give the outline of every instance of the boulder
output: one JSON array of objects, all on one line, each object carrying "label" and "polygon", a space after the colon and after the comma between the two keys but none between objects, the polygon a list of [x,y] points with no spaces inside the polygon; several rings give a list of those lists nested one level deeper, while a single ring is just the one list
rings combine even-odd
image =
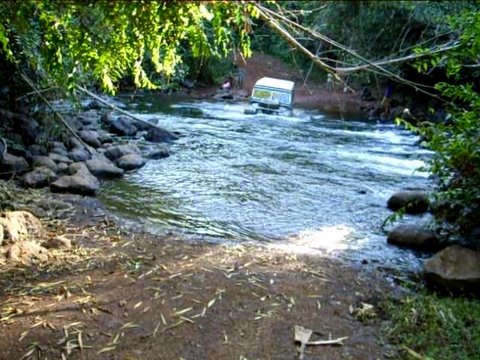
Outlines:
[{"label": "boulder", "polygon": [[58,166],[58,172],[62,174],[67,174],[69,169],[69,165],[65,163],[59,163]]},{"label": "boulder", "polygon": [[68,150],[64,143],[59,141],[55,141],[54,143],[53,141],[53,148],[57,148],[62,150],[66,152],[68,151]]},{"label": "boulder", "polygon": [[102,145],[98,138],[98,136],[99,136],[97,132],[93,130],[83,130],[78,133],[81,139],[87,144],[95,148],[97,148],[101,146]]},{"label": "boulder", "polygon": [[106,111],[108,112],[103,113],[100,118],[101,122],[108,128],[109,127],[111,123],[115,122],[115,117],[113,116],[111,111]]},{"label": "boulder", "polygon": [[[64,192],[85,195],[93,196],[99,188],[100,184],[97,178],[90,173],[88,169],[84,163],[75,163],[70,166],[71,170],[73,168],[75,171],[74,175],[66,175],[61,177],[50,185],[50,189],[54,192]],[[78,165],[75,168],[74,165]]]},{"label": "boulder", "polygon": [[125,173],[122,169],[116,166],[107,158],[103,155],[94,155],[91,159],[86,161],[86,165],[90,172],[97,177],[106,178],[120,177]]},{"label": "boulder", "polygon": [[388,235],[387,240],[388,243],[423,251],[436,251],[439,247],[439,240],[434,232],[414,225],[399,225],[392,230]]},{"label": "boulder", "polygon": [[45,147],[41,145],[33,144],[34,145],[30,145],[27,149],[33,157],[34,156],[46,156],[48,153]]},{"label": "boulder", "polygon": [[428,284],[449,291],[462,291],[480,293],[480,252],[457,246],[449,246],[424,262],[424,275]]},{"label": "boulder", "polygon": [[407,214],[420,214],[428,211],[430,202],[428,197],[425,193],[418,191],[400,191],[391,196],[387,204],[388,208],[394,211],[404,208]]},{"label": "boulder", "polygon": [[74,162],[78,162],[85,161],[91,158],[91,154],[83,147],[76,147],[69,152],[69,156]]},{"label": "boulder", "polygon": [[132,121],[130,121],[127,117],[121,116],[119,118],[114,121],[110,122],[109,127],[109,131],[115,134],[122,136],[131,136],[135,135],[138,129],[137,128]]},{"label": "boulder", "polygon": [[102,106],[97,100],[92,100],[88,102],[84,105],[84,110],[88,112],[86,113],[90,113],[92,109],[93,110],[99,110],[103,107]]},{"label": "boulder", "polygon": [[68,143],[71,149],[76,148],[83,148],[84,146],[76,137],[72,136],[71,136],[68,141]]},{"label": "boulder", "polygon": [[68,151],[58,147],[55,147],[51,149],[50,154],[54,154],[65,157],[68,157]]},{"label": "boulder", "polygon": [[82,124],[83,125],[88,125],[97,124],[98,120],[100,119],[100,115],[97,108],[92,108],[90,109],[86,109],[85,112],[77,116],[77,118]]},{"label": "boulder", "polygon": [[65,156],[54,153],[51,152],[49,155],[50,159],[51,159],[57,163],[64,162],[62,163],[70,164],[74,162],[69,158],[68,157],[67,158],[68,154],[67,152],[67,156]]},{"label": "boulder", "polygon": [[[10,173],[15,173],[22,174],[29,170],[29,165],[25,158],[18,156],[13,155],[9,153],[5,153],[3,158],[0,163],[1,172]],[[12,176],[9,173],[8,176]]]},{"label": "boulder", "polygon": [[104,153],[106,157],[112,161],[114,161],[121,157],[125,155],[134,154],[140,154],[140,151],[137,146],[133,145],[116,145],[118,146],[113,146],[107,149]]},{"label": "boulder", "polygon": [[55,181],[57,177],[55,173],[52,170],[45,166],[41,166],[43,167],[38,167],[22,176],[22,181],[24,185],[28,187],[39,188],[47,186],[53,181]]},{"label": "boulder", "polygon": [[107,133],[102,130],[100,132],[99,130],[99,135],[98,140],[103,144],[109,143],[113,143],[114,141],[114,140],[111,135]]},{"label": "boulder", "polygon": [[40,167],[44,166],[48,168],[54,172],[58,172],[59,171],[58,166],[54,160],[47,156],[34,156],[33,159],[33,165],[37,167]]},{"label": "boulder", "polygon": [[178,137],[174,134],[173,133],[163,129],[156,127],[150,127],[144,137],[146,141],[154,142],[158,143],[159,142],[171,142],[178,139]]},{"label": "boulder", "polygon": [[6,211],[1,214],[0,221],[0,225],[2,225],[4,233],[4,242],[13,243],[21,241],[35,240],[43,237],[45,233],[43,226],[39,219],[29,212],[25,211]]},{"label": "boulder", "polygon": [[14,128],[15,132],[22,135],[22,139],[25,144],[31,144],[35,143],[41,132],[40,126],[37,121],[23,117],[18,117],[14,123]]},{"label": "boulder", "polygon": [[146,159],[144,159],[141,155],[135,154],[130,154],[120,157],[116,162],[117,166],[125,170],[132,170],[137,169],[143,167],[146,163]]}]

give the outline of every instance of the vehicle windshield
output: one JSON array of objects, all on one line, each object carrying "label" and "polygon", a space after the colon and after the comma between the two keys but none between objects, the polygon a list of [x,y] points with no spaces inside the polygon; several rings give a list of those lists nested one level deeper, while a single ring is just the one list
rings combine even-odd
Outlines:
[{"label": "vehicle windshield", "polygon": [[291,94],[286,92],[283,92],[272,90],[258,88],[254,88],[252,95],[252,98],[260,100],[262,100],[270,102],[277,102],[281,104],[288,105],[290,105],[291,101]]}]

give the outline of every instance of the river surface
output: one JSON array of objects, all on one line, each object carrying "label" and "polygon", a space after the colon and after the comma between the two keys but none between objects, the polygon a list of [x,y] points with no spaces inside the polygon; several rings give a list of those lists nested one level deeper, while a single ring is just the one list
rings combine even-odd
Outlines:
[{"label": "river surface", "polygon": [[[168,102],[144,98],[130,104],[125,100],[125,108],[145,119],[153,120],[166,129],[180,132],[183,136],[170,146],[172,156],[159,160],[151,160],[140,170],[129,173],[122,180],[106,182],[101,189],[100,198],[110,209],[127,223],[158,233],[174,232],[186,239],[219,242],[261,242],[268,245],[301,252],[329,254],[356,261],[365,260],[391,267],[416,267],[419,262],[416,254],[386,244],[386,235],[380,226],[391,213],[385,206],[389,196],[401,189],[429,189],[428,174],[418,170],[431,153],[417,146],[418,137],[394,125],[358,119],[343,120],[308,110],[296,109],[293,117],[242,114],[246,104],[189,100]],[[403,222],[423,222],[426,218],[406,217]]]}]

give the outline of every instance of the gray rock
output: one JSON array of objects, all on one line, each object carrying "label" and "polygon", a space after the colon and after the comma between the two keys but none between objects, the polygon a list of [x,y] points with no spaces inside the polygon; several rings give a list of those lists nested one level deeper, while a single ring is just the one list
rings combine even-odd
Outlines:
[{"label": "gray rock", "polygon": [[451,291],[455,291],[480,292],[480,252],[457,246],[449,246],[424,262],[424,275],[428,284],[442,288]]},{"label": "gray rock", "polygon": [[76,165],[74,175],[66,175],[61,177],[50,185],[51,190],[54,192],[64,192],[77,194],[84,195],[94,195],[100,186],[98,179],[89,172],[88,169],[84,163],[75,163],[70,166],[70,169]]},{"label": "gray rock", "polygon": [[25,144],[31,144],[35,143],[41,132],[38,122],[32,119],[21,117],[14,122],[14,126],[15,132],[22,135],[22,139]]},{"label": "gray rock", "polygon": [[109,134],[103,134],[99,135],[98,139],[102,144],[113,143],[114,140],[113,139]]},{"label": "gray rock", "polygon": [[68,157],[67,158],[68,154],[67,152],[67,156],[65,156],[54,153],[51,152],[49,155],[50,159],[51,159],[57,163],[64,162],[62,163],[70,164],[74,162],[69,158]]},{"label": "gray rock", "polygon": [[87,125],[97,125],[100,118],[100,115],[98,111],[95,111],[98,109],[90,109],[89,111],[85,111],[82,115],[81,113],[77,118],[84,126]]},{"label": "gray rock", "polygon": [[[29,170],[29,165],[25,158],[18,156],[13,155],[9,153],[6,153],[0,163],[1,172],[10,173],[15,173],[22,174]],[[11,177],[11,174],[7,175]]]},{"label": "gray rock", "polygon": [[109,127],[109,131],[115,134],[123,136],[131,136],[135,135],[138,129],[137,128],[132,121],[130,121],[127,117],[121,116],[115,121],[110,122]]},{"label": "gray rock", "polygon": [[166,130],[156,127],[151,127],[144,136],[145,140],[152,142],[171,142],[178,139],[178,137],[174,134]]},{"label": "gray rock", "polygon": [[23,175],[22,180],[23,184],[28,187],[39,188],[47,186],[53,181],[55,181],[57,177],[55,173],[52,170],[45,166],[41,166],[43,167],[38,167],[31,171]]},{"label": "gray rock", "polygon": [[68,150],[64,143],[62,142],[57,141],[53,142],[53,148],[58,148],[66,152],[68,152]]},{"label": "gray rock", "polygon": [[81,148],[85,146],[75,137],[73,136],[69,138],[68,142],[71,149],[76,148]]},{"label": "gray rock", "polygon": [[59,163],[58,166],[58,173],[65,174],[69,171],[69,165],[65,163]]},{"label": "gray rock", "polygon": [[68,157],[68,151],[65,150],[61,148],[55,147],[51,149],[50,154],[54,154],[65,157]]},{"label": "gray rock", "polygon": [[87,144],[95,148],[97,148],[101,146],[102,145],[98,138],[98,134],[96,131],[92,130],[83,130],[78,133],[81,139]]},{"label": "gray rock", "polygon": [[392,230],[388,235],[387,240],[388,243],[410,248],[418,250],[429,251],[433,251],[438,250],[439,246],[439,242],[438,238],[434,232],[414,225],[399,225]]},{"label": "gray rock", "polygon": [[34,156],[33,159],[33,164],[36,168],[37,167],[45,166],[54,172],[58,172],[59,171],[58,166],[54,160],[47,156]]},{"label": "gray rock", "polygon": [[86,164],[90,172],[97,177],[106,178],[121,177],[124,173],[124,171],[113,164],[109,159],[102,155],[94,155],[91,159],[86,161]]},{"label": "gray rock", "polygon": [[91,158],[91,155],[85,148],[81,147],[76,147],[78,148],[74,148],[69,154],[69,156],[74,162],[78,162],[85,161]]},{"label": "gray rock", "polygon": [[116,162],[117,166],[125,170],[132,170],[137,169],[143,167],[146,163],[146,159],[144,159],[141,155],[135,154],[130,154],[120,157]]},{"label": "gray rock", "polygon": [[78,172],[89,172],[88,167],[87,167],[85,162],[77,162],[70,164],[68,168],[68,173],[71,175],[73,175],[77,173]]},{"label": "gray rock", "polygon": [[425,193],[418,191],[401,191],[394,194],[388,201],[387,205],[390,210],[396,211],[404,208],[407,214],[418,214],[423,213],[428,211],[430,202],[428,197]]},{"label": "gray rock", "polygon": [[115,122],[115,117],[113,116],[111,111],[106,111],[108,112],[103,113],[100,118],[101,122],[108,127],[109,127],[111,123]]},{"label": "gray rock", "polygon": [[46,156],[48,153],[45,147],[41,145],[33,144],[34,145],[30,145],[27,149],[33,157],[34,156]]},{"label": "gray rock", "polygon": [[111,160],[114,161],[121,157],[125,155],[136,154],[140,154],[140,151],[137,146],[133,145],[116,145],[118,146],[113,146],[109,148],[105,151],[105,156]]}]

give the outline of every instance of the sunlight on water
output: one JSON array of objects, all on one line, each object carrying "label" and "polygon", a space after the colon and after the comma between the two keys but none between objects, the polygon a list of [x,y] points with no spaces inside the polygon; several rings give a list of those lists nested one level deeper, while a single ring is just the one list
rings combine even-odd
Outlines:
[{"label": "sunlight on water", "polygon": [[323,227],[318,230],[302,230],[296,235],[288,239],[286,244],[282,247],[287,247],[291,250],[296,248],[297,250],[306,248],[310,249],[321,250],[327,253],[337,252],[348,248],[348,242],[349,238],[356,230],[346,225],[336,225],[334,226],[329,226]]}]

